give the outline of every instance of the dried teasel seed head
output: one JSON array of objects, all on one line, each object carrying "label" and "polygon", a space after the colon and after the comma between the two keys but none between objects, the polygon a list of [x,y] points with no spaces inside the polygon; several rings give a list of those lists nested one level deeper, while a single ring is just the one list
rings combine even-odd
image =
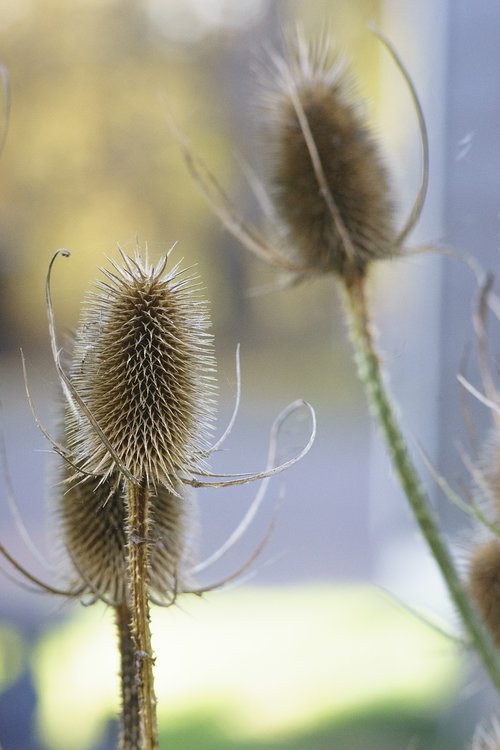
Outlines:
[{"label": "dried teasel seed head", "polygon": [[137,251],[133,260],[122,253],[122,265],[113,263],[113,271],[103,270],[106,280],[96,283],[97,290],[87,298],[76,334],[70,376],[72,384],[108,442],[107,446],[78,403],[71,398],[65,421],[65,434],[68,449],[81,470],[108,479],[116,476],[117,462],[137,480],[153,488],[163,486],[175,491],[178,476],[195,471],[206,448],[214,412],[215,368],[207,305],[198,295],[199,287],[194,277],[187,277],[178,265],[165,274],[167,256],[154,267]]},{"label": "dried teasel seed head", "polygon": [[370,261],[393,254],[396,238],[387,172],[376,143],[360,112],[359,103],[344,67],[325,42],[317,45],[307,45],[299,35],[290,46],[287,58],[273,57],[275,73],[264,89],[263,104],[267,115],[274,199],[288,239],[296,249],[298,262],[309,272],[333,271],[347,279],[355,275],[363,275]]},{"label": "dried teasel seed head", "polygon": [[469,589],[496,644],[500,648],[500,540],[493,539],[476,547],[472,554],[469,570]]},{"label": "dried teasel seed head", "polygon": [[[70,467],[65,467],[65,477],[69,487],[58,497],[57,508],[64,543],[70,564],[78,581],[86,584],[88,593],[104,599],[116,606],[126,603],[127,594],[127,556],[126,503],[122,489],[112,476],[103,483],[93,477],[79,482],[72,481]],[[193,523],[193,503],[185,488],[178,486],[175,495],[165,488],[159,488],[150,497],[149,558],[148,579],[149,591],[158,599],[167,601],[192,584],[189,573],[192,561],[193,547],[191,530]]]}]

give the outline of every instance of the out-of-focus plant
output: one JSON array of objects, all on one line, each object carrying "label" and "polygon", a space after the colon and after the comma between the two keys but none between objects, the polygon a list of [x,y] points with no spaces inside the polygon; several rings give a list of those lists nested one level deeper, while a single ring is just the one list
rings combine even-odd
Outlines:
[{"label": "out-of-focus plant", "polygon": [[[362,115],[360,101],[344,65],[325,38],[310,44],[299,34],[291,38],[286,56],[271,55],[272,73],[264,78],[262,102],[266,124],[263,146],[267,147],[271,174],[270,196],[252,172],[249,177],[270,225],[265,231],[245,220],[203,160],[194,153],[187,140],[171,125],[192,175],[227,230],[258,258],[287,274],[279,286],[294,284],[305,279],[331,273],[341,290],[349,333],[360,378],[364,385],[370,408],[382,431],[395,470],[428,547],[438,565],[472,647],[477,651],[494,685],[500,691],[500,654],[496,646],[500,641],[500,606],[498,602],[500,554],[497,538],[481,549],[474,560],[472,594],[462,579],[443,535],[406,443],[394,405],[386,385],[366,291],[367,277],[374,261],[395,260],[404,253],[404,244],[419,219],[425,198],[428,178],[428,142],[424,117],[414,85],[395,49],[379,32],[375,32],[403,75],[414,105],[420,129],[423,160],[421,185],[415,202],[401,230],[395,227],[388,176],[380,150]],[[484,585],[496,603],[484,603],[480,590]],[[496,619],[496,630],[484,626],[493,615]],[[473,600],[479,603],[481,618]]]}]

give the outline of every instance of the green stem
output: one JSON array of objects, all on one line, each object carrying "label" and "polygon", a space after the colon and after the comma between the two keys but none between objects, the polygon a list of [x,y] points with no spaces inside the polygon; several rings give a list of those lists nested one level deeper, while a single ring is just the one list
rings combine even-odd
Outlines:
[{"label": "green stem", "polygon": [[424,491],[408,450],[383,380],[379,358],[376,352],[366,301],[364,279],[355,279],[352,283],[343,285],[347,318],[359,376],[364,386],[368,401],[381,428],[395,470],[421,531],[442,574],[452,599],[461,617],[472,644],[479,655],[495,687],[500,691],[500,654],[462,584],[449,551],[442,538],[437,521],[431,509],[428,497]]},{"label": "green stem", "polygon": [[127,543],[129,604],[131,621],[131,629],[135,650],[135,683],[137,690],[141,729],[141,750],[159,750],[153,672],[154,660],[151,643],[148,589],[148,573],[149,555],[148,534],[149,520],[148,516],[149,504],[149,492],[145,486],[138,486],[130,482],[127,487],[128,537]]}]

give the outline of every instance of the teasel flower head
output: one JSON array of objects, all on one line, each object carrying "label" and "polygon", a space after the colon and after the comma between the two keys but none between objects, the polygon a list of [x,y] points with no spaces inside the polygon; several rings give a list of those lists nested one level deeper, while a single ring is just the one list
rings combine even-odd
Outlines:
[{"label": "teasel flower head", "polygon": [[[237,395],[234,412],[223,434],[209,445],[208,440],[214,413],[215,367],[206,304],[197,297],[197,284],[176,266],[165,274],[168,255],[154,267],[138,252],[133,260],[122,253],[122,265],[115,264],[88,299],[72,344],[72,356],[63,358],[57,339],[51,291],[51,271],[57,256],[69,257],[67,250],[58,250],[50,261],[46,284],[46,298],[53,357],[65,400],[61,440],[55,440],[40,422],[31,398],[24,359],[23,363],[28,397],[36,422],[63,462],[56,504],[65,552],[71,563],[72,597],[88,593],[114,606],[122,605],[126,592],[127,549],[145,541],[131,536],[129,498],[133,485],[148,498],[148,588],[151,601],[164,604],[181,592],[202,593],[193,578],[225,554],[241,538],[264,498],[269,479],[300,460],[314,443],[316,424],[314,410],[304,401],[293,402],[277,418],[272,426],[267,467],[258,473],[212,474],[204,466],[205,460],[222,446],[236,419],[240,396],[239,348],[236,360]],[[197,527],[190,487],[225,487],[245,484],[262,479],[259,491],[237,529],[223,545],[204,562],[193,565]],[[313,423],[307,444],[296,456],[280,464],[276,463],[277,440],[283,421],[305,407]],[[37,581],[41,589],[66,593]],[[20,573],[32,580],[27,570]]]},{"label": "teasel flower head", "polygon": [[346,282],[363,279],[371,262],[399,254],[406,238],[417,222],[425,200],[428,178],[428,140],[423,112],[411,79],[396,51],[382,34],[375,32],[395,62],[408,88],[418,119],[422,149],[422,175],[417,197],[401,229],[396,228],[389,176],[380,147],[362,111],[364,107],[345,65],[326,38],[308,44],[299,32],[290,37],[285,55],[271,54],[269,63],[261,73],[260,120],[264,122],[262,144],[269,166],[269,194],[250,168],[246,166],[245,173],[267,220],[267,226],[261,230],[241,216],[222,186],[171,121],[169,126],[178,141],[191,174],[227,230],[251,252],[274,267],[287,272],[291,280],[332,272]]},{"label": "teasel flower head", "polygon": [[155,267],[138,251],[133,259],[122,253],[122,265],[113,263],[113,270],[102,270],[106,280],[98,281],[96,291],[88,296],[76,334],[70,372],[71,388],[65,422],[66,445],[80,471],[108,480],[123,470],[136,480],[152,487],[165,487],[175,492],[179,474],[189,475],[199,467],[200,459],[207,447],[214,410],[215,364],[206,303],[197,294],[199,284],[176,266],[165,274],[167,255]]},{"label": "teasel flower head", "polygon": [[500,539],[494,538],[477,545],[472,552],[469,564],[469,590],[496,645],[500,648]]},{"label": "teasel flower head", "polygon": [[500,447],[498,427],[494,426],[481,452],[478,466],[474,470],[476,493],[475,507],[481,514],[482,527],[479,531],[479,537],[469,553],[468,570],[468,588],[496,645],[500,648],[500,476],[499,465]]},{"label": "teasel flower head", "polygon": [[286,231],[286,238],[296,251],[295,260],[309,270],[317,272],[334,272],[343,277],[356,273],[362,275],[370,261],[393,254],[396,235],[393,218],[393,207],[388,175],[379,147],[364,119],[354,87],[342,62],[329,48],[327,44],[309,45],[299,36],[293,40],[286,58],[272,56],[275,71],[264,91],[263,101],[267,121],[266,140],[270,149],[272,196]]}]

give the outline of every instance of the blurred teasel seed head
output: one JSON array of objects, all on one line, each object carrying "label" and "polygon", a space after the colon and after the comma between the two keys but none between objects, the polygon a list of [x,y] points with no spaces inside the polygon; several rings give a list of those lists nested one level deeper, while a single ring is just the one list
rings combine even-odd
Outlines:
[{"label": "blurred teasel seed head", "polygon": [[[500,647],[500,538],[491,536],[476,543],[470,554],[468,574],[469,590],[497,646]],[[485,443],[480,454],[478,469],[478,490],[480,494],[478,501],[487,508],[493,524],[498,526],[500,519],[500,481],[499,452],[500,446],[498,429],[494,428]]]},{"label": "blurred teasel seed head", "polygon": [[500,539],[491,539],[476,546],[471,555],[469,566],[469,590],[497,646],[500,647]]},{"label": "blurred teasel seed head", "polygon": [[[96,596],[115,606],[123,605],[127,599],[127,552],[126,503],[123,491],[112,476],[104,482],[96,478],[87,478],[83,481],[76,480],[70,476],[74,471],[66,465],[64,471],[66,482],[65,491],[58,496],[57,509],[65,549],[78,584],[85,583],[86,591],[91,597]],[[150,515],[150,525],[148,533],[150,544],[148,575],[148,590],[160,602],[167,602],[192,584],[190,573],[194,551],[193,535],[194,517],[194,505],[188,489],[177,485],[176,494],[161,486],[149,497]]]},{"label": "blurred teasel seed head", "polygon": [[[137,251],[133,259],[121,252],[122,264],[112,263],[113,270],[102,270],[106,279],[96,283],[96,290],[87,297],[75,338],[70,375],[71,383],[82,402],[70,397],[65,419],[66,447],[80,470],[101,478],[103,482],[119,481],[121,466],[135,479],[151,488],[164,487],[176,493],[179,478],[192,473],[199,466],[206,448],[214,414],[215,392],[215,364],[207,305],[199,296],[199,282],[176,265],[166,274],[167,254],[155,267],[149,263],[146,252]],[[88,412],[99,427],[101,436],[88,418]],[[87,414],[82,413],[81,402],[85,403]]]},{"label": "blurred teasel seed head", "polygon": [[270,145],[271,177],[274,201],[287,238],[296,251],[295,261],[303,266],[305,272],[335,272],[345,279],[363,276],[369,263],[373,260],[390,256],[394,251],[396,238],[388,176],[379,148],[361,113],[360,103],[343,63],[326,41],[309,45],[298,35],[290,45],[286,59],[275,54],[272,58],[274,73],[264,86],[262,101],[267,123],[267,140]]}]

